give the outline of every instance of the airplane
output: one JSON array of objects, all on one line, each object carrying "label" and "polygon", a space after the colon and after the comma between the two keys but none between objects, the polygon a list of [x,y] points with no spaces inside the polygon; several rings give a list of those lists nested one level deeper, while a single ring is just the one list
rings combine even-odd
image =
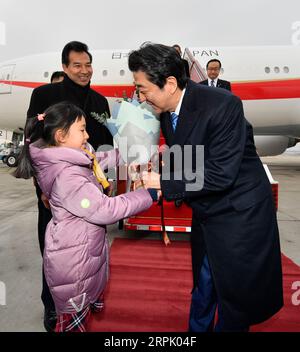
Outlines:
[{"label": "airplane", "polygon": [[[300,46],[257,46],[255,47],[193,47],[185,49],[184,54],[190,65],[191,79],[198,82],[207,78],[205,69],[207,61],[213,58],[218,58],[222,63],[221,77],[231,82],[232,92],[242,99],[246,117],[253,126],[257,151],[260,156],[267,156],[280,154],[300,141]],[[61,69],[61,52],[53,52],[34,55],[6,61],[0,64],[0,128],[12,130],[16,133],[22,133],[32,90],[40,85],[49,83],[50,77],[53,72]],[[111,105],[116,98],[132,97],[135,91],[132,74],[128,69],[127,62],[129,50],[117,49],[115,50],[100,50],[92,51],[94,72],[91,84],[92,88],[106,97]]]},{"label": "airplane", "polygon": [[213,47],[189,48],[185,50],[185,55],[191,66],[191,78],[197,82],[207,78],[205,70],[206,64],[210,59],[219,59],[222,64],[221,77],[231,82],[232,92],[242,99],[246,118],[253,125],[256,148],[260,156],[268,156],[281,154],[289,147],[293,146],[299,141],[300,131],[300,46],[258,46],[254,47]]},{"label": "airplane", "polygon": [[[222,78],[231,81],[232,91],[242,99],[245,111],[245,115],[254,128],[256,146],[259,156],[281,154],[289,147],[293,146],[299,141],[300,135],[300,47],[223,47],[202,48],[185,48],[184,56],[189,62],[191,77],[194,81],[199,82],[207,78],[205,69],[207,61],[213,58],[218,58],[222,63]],[[60,53],[44,53],[7,61],[0,64],[0,128],[12,129],[16,132],[22,133],[32,90],[40,85],[49,83],[52,72],[61,69]],[[129,50],[100,50],[92,51],[94,72],[91,84],[92,88],[108,98],[110,105],[118,98],[134,96],[135,92],[132,74],[128,69],[127,63]],[[179,206],[171,202],[163,201],[161,205],[154,205],[149,209],[138,216],[126,219],[118,226],[128,230],[139,230],[162,231],[165,243],[169,242],[165,231],[182,232],[189,232],[191,228],[191,209],[184,204]],[[269,171],[265,166],[272,188],[276,209],[278,206],[278,182],[274,181]],[[122,186],[118,180],[118,192],[123,193]],[[12,159],[11,167],[15,165],[16,156],[7,159]]]}]

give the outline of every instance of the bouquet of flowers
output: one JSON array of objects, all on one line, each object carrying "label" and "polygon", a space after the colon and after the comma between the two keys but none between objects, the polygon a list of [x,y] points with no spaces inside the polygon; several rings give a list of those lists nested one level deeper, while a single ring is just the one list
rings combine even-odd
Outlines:
[{"label": "bouquet of flowers", "polygon": [[118,101],[113,105],[111,118],[106,114],[99,115],[95,113],[90,113],[94,118],[105,125],[112,135],[122,157],[122,158],[128,165],[133,163],[139,165],[144,165],[148,163],[153,155],[157,153],[160,133],[160,122],[157,116],[151,107],[146,103],[140,104],[137,100],[132,100],[131,102],[123,100],[125,101]]},{"label": "bouquet of flowers", "polygon": [[[116,102],[112,109],[112,116],[110,117],[106,114],[99,115],[92,112],[93,117],[106,126],[111,133],[123,159],[128,165],[132,164],[136,165],[143,166],[147,169],[151,158],[151,168],[160,161],[157,158],[159,154],[160,121],[151,107],[146,103],[139,104],[136,100],[129,101]],[[142,169],[140,166],[131,170],[130,176],[133,183],[132,188],[133,190],[143,186],[143,182],[139,173]],[[171,244],[165,229],[163,210],[163,203],[161,200],[161,209],[163,240],[166,245]],[[131,181],[127,179],[127,191],[129,190]],[[153,162],[156,156],[156,162]]]}]

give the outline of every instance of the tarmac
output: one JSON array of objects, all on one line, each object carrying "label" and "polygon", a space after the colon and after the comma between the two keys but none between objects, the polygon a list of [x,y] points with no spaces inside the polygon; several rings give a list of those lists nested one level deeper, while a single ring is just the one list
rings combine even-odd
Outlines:
[{"label": "tarmac", "polygon": [[[40,299],[41,289],[41,273],[42,261],[38,244],[37,227],[37,203],[34,186],[31,180],[16,179],[9,174],[13,171],[1,162],[0,167],[0,288],[0,332],[44,332],[43,321],[43,306]],[[279,182],[279,199],[278,220],[282,252],[300,266],[300,144],[279,156],[262,158],[263,163],[267,164],[274,179]],[[109,238],[111,244],[115,237],[147,238],[156,239],[161,238],[159,233],[138,232],[119,230],[117,223],[108,227]],[[189,233],[170,233],[171,240],[178,240],[189,239]]]}]

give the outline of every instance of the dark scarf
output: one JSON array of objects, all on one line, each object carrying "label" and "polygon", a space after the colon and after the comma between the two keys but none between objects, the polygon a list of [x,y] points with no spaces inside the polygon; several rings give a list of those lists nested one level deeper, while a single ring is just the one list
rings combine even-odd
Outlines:
[{"label": "dark scarf", "polygon": [[109,114],[109,108],[106,99],[92,90],[90,87],[90,83],[83,87],[75,83],[67,76],[63,79],[62,84],[63,99],[69,101],[73,103],[79,107],[85,112],[86,118],[86,129],[89,135],[89,142],[93,147],[96,150],[99,145],[104,144],[113,145],[113,139],[110,133],[104,125],[95,120],[95,118],[91,116],[91,112],[95,112],[99,114],[104,113],[106,110]]},{"label": "dark scarf", "polygon": [[86,109],[87,102],[90,89],[90,81],[85,87],[81,86],[74,82],[66,75],[63,81],[64,91],[66,95],[66,100],[71,100],[69,101],[73,102],[84,111],[87,112]]}]

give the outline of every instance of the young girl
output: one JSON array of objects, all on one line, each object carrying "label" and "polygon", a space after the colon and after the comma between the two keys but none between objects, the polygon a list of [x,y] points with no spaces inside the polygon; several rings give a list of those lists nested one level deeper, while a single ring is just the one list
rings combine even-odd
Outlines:
[{"label": "young girl", "polygon": [[[96,153],[96,158],[91,154],[87,144],[88,135],[85,128],[85,116],[82,110],[72,104],[64,102],[50,107],[42,114],[30,120],[27,125],[25,131],[26,140],[15,176],[27,179],[34,175],[42,191],[49,201],[53,217],[47,227],[43,260],[45,274],[55,305],[58,318],[55,331],[86,331],[86,326],[91,310],[98,311],[103,307],[102,295],[108,279],[108,256],[109,248],[106,230],[106,225],[114,223],[123,218],[129,217],[150,207],[152,203],[151,191],[140,189],[136,191],[110,198],[103,193],[103,187],[98,181],[101,177],[101,169],[111,168],[118,164],[120,158],[117,149],[108,152]],[[96,159],[100,160],[100,169],[98,164]]]}]

